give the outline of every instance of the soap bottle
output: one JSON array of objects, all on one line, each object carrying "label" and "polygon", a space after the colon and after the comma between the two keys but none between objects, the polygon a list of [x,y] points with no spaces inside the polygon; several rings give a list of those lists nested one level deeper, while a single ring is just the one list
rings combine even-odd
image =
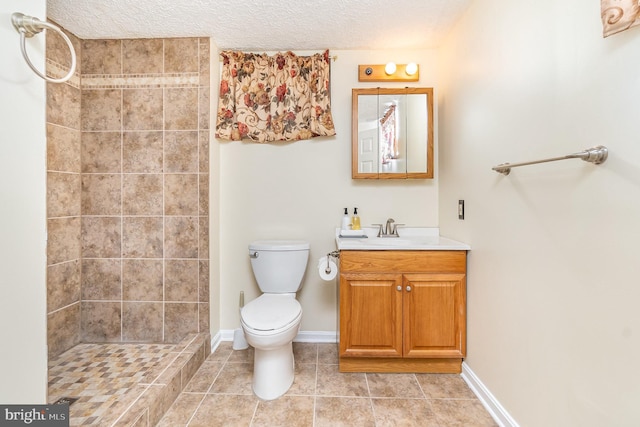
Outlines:
[{"label": "soap bottle", "polygon": [[355,208],[354,209],[354,214],[351,220],[352,230],[361,230],[360,218],[358,215],[357,211],[357,207]]},{"label": "soap bottle", "polygon": [[351,219],[348,214],[348,208],[344,208],[344,215],[342,219],[341,228],[341,230],[349,230],[351,226]]}]

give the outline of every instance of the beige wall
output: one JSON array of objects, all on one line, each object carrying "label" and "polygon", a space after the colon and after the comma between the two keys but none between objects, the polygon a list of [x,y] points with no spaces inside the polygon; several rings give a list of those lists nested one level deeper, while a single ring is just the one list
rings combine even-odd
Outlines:
[{"label": "beige wall", "polygon": [[[639,426],[640,375],[634,357],[640,352],[638,303],[640,295],[637,248],[640,205],[640,145],[638,141],[638,106],[640,102],[640,32],[637,28],[603,40],[598,3],[575,0],[527,2],[478,0],[471,7],[442,50],[439,120],[441,232],[470,244],[468,284],[468,357],[466,362],[521,426]],[[490,170],[496,163],[523,161],[568,154],[600,143],[610,148],[609,160],[598,167],[576,159],[514,169],[507,178]],[[458,198],[466,199],[466,220],[458,221],[456,212]]]},{"label": "beige wall", "polygon": [[[45,83],[29,69],[20,53],[19,36],[11,24],[11,14],[18,11],[44,19],[46,2],[42,0],[30,1],[28,5],[18,0],[8,0],[0,3],[0,82],[0,186],[0,300],[0,400],[3,404],[46,403],[47,383],[46,316],[46,288],[45,281],[46,259],[46,187],[45,153],[46,147],[45,114]],[[44,66],[44,37],[39,36],[29,41],[28,47],[31,60],[41,71]]]},{"label": "beige wall", "polygon": [[287,144],[260,144],[245,142],[219,142],[220,158],[220,313],[221,330],[240,328],[238,306],[239,292],[244,290],[246,302],[258,296],[259,292],[250,267],[247,245],[256,239],[303,239],[310,242],[311,250],[307,271],[299,297],[303,310],[302,331],[336,331],[336,282],[323,282],[318,276],[316,266],[320,257],[335,249],[334,236],[335,228],[339,226],[344,207],[358,207],[363,225],[378,223],[392,216],[397,222],[413,225],[438,226],[438,179],[428,180],[382,182],[351,179],[351,89],[358,87],[405,87],[403,83],[358,83],[357,78],[357,64],[382,64],[392,60],[398,63],[416,62],[420,64],[420,81],[411,85],[438,88],[436,52],[429,50],[416,51],[330,51],[338,59],[332,62],[331,79],[332,110],[337,136],[329,138],[319,138]]}]

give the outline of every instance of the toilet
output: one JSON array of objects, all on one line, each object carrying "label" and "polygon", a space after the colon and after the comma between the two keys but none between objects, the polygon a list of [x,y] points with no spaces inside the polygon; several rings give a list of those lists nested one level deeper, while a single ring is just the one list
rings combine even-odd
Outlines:
[{"label": "toilet", "polygon": [[307,264],[310,246],[308,242],[289,240],[265,240],[253,242],[249,246],[249,254],[253,272],[259,287],[263,294],[242,307],[240,314],[241,322],[246,340],[255,350],[254,354],[253,391],[262,400],[273,400],[283,395],[292,385],[294,377],[294,361],[292,343],[298,332],[302,316],[302,307],[296,299],[296,293],[301,285]]}]

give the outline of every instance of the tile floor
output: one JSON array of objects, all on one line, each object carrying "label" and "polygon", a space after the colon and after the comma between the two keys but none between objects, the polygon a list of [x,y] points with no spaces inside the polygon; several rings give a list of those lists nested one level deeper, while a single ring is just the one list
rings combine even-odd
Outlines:
[{"label": "tile floor", "polygon": [[206,360],[158,424],[162,427],[266,426],[271,427],[324,426],[337,427],[342,426],[373,427],[394,426],[447,427],[451,426],[480,427],[497,425],[460,376],[451,374],[410,374],[338,373],[337,344],[294,343],[296,374],[294,383],[286,395],[273,401],[262,401],[253,395],[251,387],[253,350],[233,351],[231,342],[223,342]]}]

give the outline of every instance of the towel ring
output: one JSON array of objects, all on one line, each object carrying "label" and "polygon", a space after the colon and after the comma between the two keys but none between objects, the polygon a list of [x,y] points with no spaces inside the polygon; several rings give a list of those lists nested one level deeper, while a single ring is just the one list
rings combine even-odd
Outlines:
[{"label": "towel ring", "polygon": [[[40,20],[34,17],[28,16],[17,12],[12,14],[12,22],[17,31],[20,33],[22,54],[29,67],[39,76],[48,82],[57,83],[63,83],[70,79],[74,74],[76,67],[76,55],[72,44],[69,38],[61,29],[54,25]],[[56,31],[65,41],[70,49],[71,57],[71,66],[69,72],[63,77],[58,79],[49,77],[39,71],[31,62],[26,51],[26,37],[32,37],[46,28]]]}]

